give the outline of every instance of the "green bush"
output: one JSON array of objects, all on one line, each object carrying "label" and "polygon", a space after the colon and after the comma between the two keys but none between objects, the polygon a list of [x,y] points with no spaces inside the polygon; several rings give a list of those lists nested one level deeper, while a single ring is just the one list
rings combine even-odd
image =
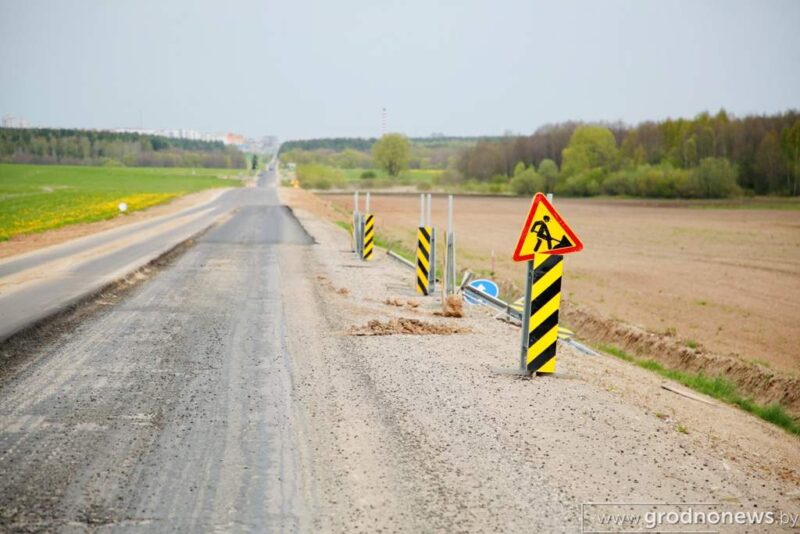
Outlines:
[{"label": "green bush", "polygon": [[692,196],[688,183],[688,172],[683,169],[676,169],[664,164],[664,166],[648,167],[645,171],[642,178],[637,184],[636,195],[641,196],[659,198],[676,198],[680,197],[685,198]]},{"label": "green bush", "polygon": [[691,170],[689,183],[696,196],[707,198],[723,198],[737,195],[742,192],[736,182],[737,176],[737,170],[726,158],[705,158],[700,161],[699,165]]},{"label": "green bush", "polygon": [[582,172],[566,178],[566,180],[556,186],[556,193],[568,196],[593,196],[599,194],[601,190],[600,185],[607,174],[600,168],[595,168],[590,170]]},{"label": "green bush", "polygon": [[428,191],[432,188],[430,183],[426,182],[421,182],[417,183],[416,188],[419,191]]},{"label": "green bush", "polygon": [[559,170],[557,165],[552,159],[545,159],[540,162],[537,171],[539,174],[545,177],[546,185],[546,192],[553,192],[559,176]]},{"label": "green bush", "polygon": [[360,176],[361,179],[372,179],[376,178],[376,174],[375,172],[371,170],[367,170],[367,171],[362,172]]},{"label": "green bush", "polygon": [[343,174],[340,170],[325,166],[316,164],[297,165],[296,174],[297,179],[303,189],[329,189],[332,187],[341,187],[345,183],[345,178]]},{"label": "green bush", "polygon": [[602,185],[603,193],[614,195],[626,195],[659,198],[668,198],[689,197],[693,196],[688,185],[688,171],[681,169],[676,169],[667,164],[658,166],[642,165],[635,168],[620,171],[606,178]]},{"label": "green bush", "polygon": [[543,192],[545,189],[546,179],[535,171],[533,168],[529,168],[512,177],[510,184],[511,189],[517,196],[531,196],[538,192]]}]

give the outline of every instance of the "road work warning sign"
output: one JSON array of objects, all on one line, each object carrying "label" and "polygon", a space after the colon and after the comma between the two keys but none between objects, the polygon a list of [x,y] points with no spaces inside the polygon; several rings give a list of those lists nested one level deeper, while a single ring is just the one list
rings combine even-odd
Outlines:
[{"label": "road work warning sign", "polygon": [[543,194],[537,193],[534,198],[513,256],[514,261],[525,261],[532,260],[535,254],[556,254],[561,255],[582,250],[583,244]]}]

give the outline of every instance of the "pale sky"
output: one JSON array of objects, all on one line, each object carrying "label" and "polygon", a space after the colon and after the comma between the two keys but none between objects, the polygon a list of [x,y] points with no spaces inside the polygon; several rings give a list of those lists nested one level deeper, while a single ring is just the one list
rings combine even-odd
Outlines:
[{"label": "pale sky", "polygon": [[104,128],[142,125],[149,128],[189,128],[207,132],[233,131],[251,135],[278,134],[282,139],[339,136],[380,136],[382,106],[388,108],[388,129],[420,137],[439,132],[449,135],[499,135],[507,130],[527,135],[543,124],[571,120],[622,120],[629,123],[726,109],[738,115],[800,109],[800,0],[577,1],[489,0],[338,0],[0,0],[0,113],[25,117],[36,126]]}]

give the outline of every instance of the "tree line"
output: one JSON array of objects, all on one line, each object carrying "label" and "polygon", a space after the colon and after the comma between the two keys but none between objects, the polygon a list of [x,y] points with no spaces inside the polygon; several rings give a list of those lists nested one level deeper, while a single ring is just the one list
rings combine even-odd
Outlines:
[{"label": "tree line", "polygon": [[[335,138],[333,139],[316,139],[301,141],[289,141],[282,143],[279,153],[280,160],[284,163],[292,162],[298,165],[324,165],[344,169],[364,168],[369,169],[381,166],[374,163],[372,156],[375,145],[379,143],[381,139],[345,138]],[[408,138],[410,151],[408,155],[407,168],[414,169],[444,169],[454,166],[464,148],[473,147],[479,138],[459,137],[447,137]],[[495,140],[500,138],[482,138],[488,140]]]},{"label": "tree line", "polygon": [[541,182],[548,190],[574,195],[617,194],[664,197],[710,197],[729,196],[743,191],[758,194],[800,195],[800,113],[794,111],[766,116],[734,117],[722,110],[716,114],[701,113],[693,119],[683,119],[645,122],[631,127],[620,123],[591,125],[570,122],[542,127],[530,136],[480,142],[463,150],[455,166],[462,179],[501,183],[508,180],[516,191]]},{"label": "tree line", "polygon": [[[347,150],[358,151],[367,154],[371,151],[373,146],[379,139],[375,138],[318,138],[303,140],[289,140],[282,143],[279,152],[279,156],[294,151],[316,151],[341,152]],[[469,137],[447,136],[438,135],[429,137],[413,137],[408,139],[414,147],[425,147],[431,149],[473,146],[479,140],[498,140],[502,137]]]},{"label": "tree line", "polygon": [[241,168],[246,166],[245,156],[237,148],[226,146],[221,142],[215,142],[130,133],[68,129],[20,129],[2,128],[0,132],[0,163],[111,165],[115,166]]}]

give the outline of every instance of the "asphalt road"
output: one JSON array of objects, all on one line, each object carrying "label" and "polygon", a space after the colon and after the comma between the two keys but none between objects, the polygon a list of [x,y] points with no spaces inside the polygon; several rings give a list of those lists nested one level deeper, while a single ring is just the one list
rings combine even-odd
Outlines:
[{"label": "asphalt road", "polygon": [[279,206],[268,175],[257,189],[241,190],[238,208],[229,220],[213,228],[171,266],[147,282],[117,305],[78,326],[76,331],[59,333],[57,342],[45,345],[29,362],[2,382],[0,409],[0,530],[83,530],[95,528],[144,531],[278,531],[302,529],[307,504],[299,478],[297,432],[291,428],[289,367],[281,361],[287,357],[277,249],[285,244],[307,246],[313,242],[285,207]]},{"label": "asphalt road", "polygon": [[[172,214],[124,226],[23,255],[0,261],[0,342],[28,325],[56,313],[95,291],[146,264],[178,244],[205,229],[221,216],[238,206],[256,201],[257,195],[251,187],[225,191],[212,201]],[[261,185],[275,178],[264,172],[260,177]]]}]

